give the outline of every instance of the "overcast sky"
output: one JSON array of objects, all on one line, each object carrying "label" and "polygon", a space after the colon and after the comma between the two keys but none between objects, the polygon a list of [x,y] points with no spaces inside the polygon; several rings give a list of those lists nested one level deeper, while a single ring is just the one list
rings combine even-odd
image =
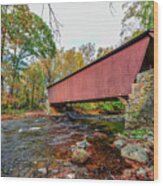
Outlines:
[{"label": "overcast sky", "polygon": [[[60,30],[61,34],[61,43],[60,47],[64,47],[67,49],[74,47],[78,47],[83,44],[90,42],[95,43],[96,48],[100,46],[105,47],[119,45],[120,40],[121,22],[124,15],[122,8],[121,9],[122,2],[113,2],[114,9],[112,14],[109,8],[109,2],[79,2],[77,3],[53,3],[52,6],[57,18],[63,26]],[[30,4],[29,6],[32,11],[40,16],[42,11],[42,4]],[[43,18],[48,24],[48,15],[47,6],[45,3],[44,10]]]}]

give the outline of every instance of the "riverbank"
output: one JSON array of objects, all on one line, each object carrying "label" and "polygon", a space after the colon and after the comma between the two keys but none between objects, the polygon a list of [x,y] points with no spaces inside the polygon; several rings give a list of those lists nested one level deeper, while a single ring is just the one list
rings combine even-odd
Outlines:
[{"label": "riverbank", "polygon": [[1,114],[1,121],[10,120],[17,120],[25,118],[28,118],[33,117],[31,118],[40,117],[47,117],[47,113],[43,111],[20,111],[16,112],[10,113]]},{"label": "riverbank", "polygon": [[47,112],[39,110],[37,111],[23,111],[19,110],[11,113],[6,113],[1,115],[1,119],[2,121],[9,120],[13,120],[26,118],[31,117],[33,118],[38,117],[48,117],[67,116],[72,120],[84,119],[89,120],[105,121],[116,122],[124,122],[124,115],[122,114],[113,115],[111,114],[108,115],[104,114],[92,114],[85,113],[87,114],[82,114],[78,112],[70,112],[68,111],[64,113],[59,113],[48,114]]}]

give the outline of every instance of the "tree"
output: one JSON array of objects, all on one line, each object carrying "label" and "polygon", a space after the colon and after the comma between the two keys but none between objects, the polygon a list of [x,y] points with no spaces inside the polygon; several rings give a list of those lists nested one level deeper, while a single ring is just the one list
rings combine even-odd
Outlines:
[{"label": "tree", "polygon": [[41,68],[44,75],[45,80],[45,84],[48,85],[52,83],[54,78],[54,74],[55,68],[54,69],[55,65],[55,59],[47,58],[45,59],[43,59],[39,61],[39,64]]},{"label": "tree", "polygon": [[99,47],[97,51],[97,58],[96,56],[97,59],[102,57],[112,51],[114,49],[112,47],[108,47],[104,48],[103,47]]},{"label": "tree", "polygon": [[79,46],[79,50],[82,54],[85,62],[85,64],[87,64],[91,63],[94,59],[95,55],[95,50],[96,52],[95,48],[95,44],[89,43],[85,44],[83,44],[80,48]]},{"label": "tree", "polygon": [[[3,42],[1,48],[1,59],[2,63],[10,63],[12,67],[12,71],[11,78],[12,76],[12,81],[10,89],[10,94],[14,96],[14,91],[15,83],[19,81],[19,77],[22,72],[22,70],[26,69],[32,60],[49,58],[52,59],[55,57],[56,49],[55,43],[53,40],[53,36],[50,29],[43,21],[40,17],[30,12],[27,5],[20,5],[8,6],[4,5],[6,6],[1,6],[2,16],[2,23],[1,30],[2,34],[1,38]],[[3,81],[7,77],[3,76]]]},{"label": "tree", "polygon": [[76,50],[77,49],[73,48],[66,51],[63,50],[65,49],[61,49],[59,52],[58,50],[55,61],[55,74],[56,80],[60,79],[78,70],[84,66],[85,65],[83,57],[81,52]]},{"label": "tree", "polygon": [[22,103],[24,100],[24,104],[27,106],[30,102],[30,108],[38,108],[39,104],[40,101],[45,98],[44,90],[46,87],[45,81],[45,77],[43,73],[42,69],[39,63],[40,62],[35,62],[25,71],[24,72],[21,79],[22,85],[23,94],[21,95],[26,96],[22,99]]},{"label": "tree", "polygon": [[132,37],[135,37],[145,30],[150,29],[154,27],[154,2],[152,1],[137,1],[133,2],[127,2],[123,3],[122,8],[124,9],[125,15],[123,19],[122,20],[122,27],[121,36],[125,39],[123,40],[127,40]]}]

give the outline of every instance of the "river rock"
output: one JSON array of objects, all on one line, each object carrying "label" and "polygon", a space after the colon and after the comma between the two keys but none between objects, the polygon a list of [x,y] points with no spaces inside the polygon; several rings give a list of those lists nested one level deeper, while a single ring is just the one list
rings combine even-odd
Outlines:
[{"label": "river rock", "polygon": [[100,139],[104,139],[108,137],[107,135],[101,132],[96,132],[92,135],[95,135],[93,136]]},{"label": "river rock", "polygon": [[75,179],[75,174],[73,173],[69,174],[66,176],[66,178],[71,179]]},{"label": "river rock", "polygon": [[26,128],[20,128],[18,131],[18,133],[21,133],[28,132],[28,129]]},{"label": "river rock", "polygon": [[33,131],[40,130],[40,127],[33,127],[29,128],[29,131]]},{"label": "river rock", "polygon": [[18,131],[18,133],[24,132],[24,131],[21,127]]},{"label": "river rock", "polygon": [[89,154],[86,150],[77,148],[77,149],[74,150],[72,156],[72,162],[79,163],[83,163],[87,161],[89,157]]},{"label": "river rock", "polygon": [[123,171],[123,175],[126,177],[131,177],[131,176],[135,171],[132,169],[126,169]]},{"label": "river rock", "polygon": [[38,171],[39,172],[45,175],[46,173],[47,175],[47,169],[45,168],[39,168]]},{"label": "river rock", "polygon": [[90,143],[87,142],[87,140],[82,140],[84,141],[80,141],[75,144],[78,146],[76,147],[85,149],[90,146]]},{"label": "river rock", "polygon": [[137,161],[141,163],[145,163],[144,164],[148,162],[148,159],[149,161],[148,155],[144,148],[143,148],[138,144],[129,144],[127,145],[121,149],[121,155],[122,157]]},{"label": "river rock", "polygon": [[54,169],[50,172],[53,174],[55,174],[59,173],[59,170],[58,169]]},{"label": "river rock", "polygon": [[145,177],[146,173],[146,170],[144,168],[140,167],[136,172],[137,176],[141,176]]},{"label": "river rock", "polygon": [[128,138],[124,135],[120,133],[117,133],[116,135],[118,139],[124,139],[124,140]]},{"label": "river rock", "polygon": [[126,143],[126,141],[122,139],[121,139],[114,141],[113,145],[114,144],[116,148],[121,149]]}]

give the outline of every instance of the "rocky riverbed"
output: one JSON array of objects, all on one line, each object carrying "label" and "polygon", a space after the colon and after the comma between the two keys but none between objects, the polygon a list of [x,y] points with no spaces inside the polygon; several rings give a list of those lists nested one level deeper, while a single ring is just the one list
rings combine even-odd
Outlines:
[{"label": "rocky riverbed", "polygon": [[58,178],[95,179],[122,179],[153,180],[153,133],[152,129],[145,129],[128,131],[124,131],[124,122],[113,122],[89,120],[71,120],[66,116],[49,117],[28,118],[17,120],[10,120],[2,121],[2,151],[1,155],[2,163],[2,177],[41,177]]}]

